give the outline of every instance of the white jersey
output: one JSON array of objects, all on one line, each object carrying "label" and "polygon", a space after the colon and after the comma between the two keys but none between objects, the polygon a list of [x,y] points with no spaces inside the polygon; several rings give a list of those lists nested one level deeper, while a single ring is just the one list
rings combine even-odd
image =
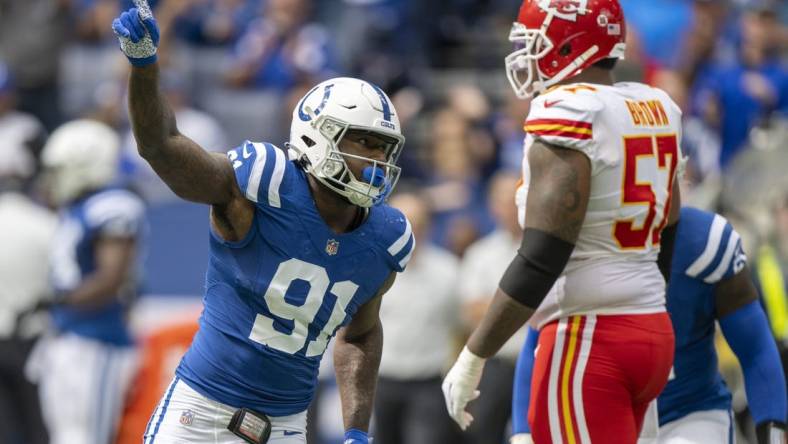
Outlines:
[{"label": "white jersey", "polygon": [[672,188],[680,158],[681,112],[664,91],[638,83],[618,83],[611,86],[591,84],[571,84],[554,89],[534,99],[525,126],[526,134],[523,165],[523,185],[518,189],[517,200],[521,226],[525,223],[525,209],[531,174],[528,162],[528,151],[537,138],[550,144],[580,151],[591,160],[591,188],[586,216],[573,252],[564,272],[534,315],[533,322],[540,327],[549,321],[576,314],[638,314],[664,311],[665,284],[656,264],[659,247],[659,236],[667,221]]}]

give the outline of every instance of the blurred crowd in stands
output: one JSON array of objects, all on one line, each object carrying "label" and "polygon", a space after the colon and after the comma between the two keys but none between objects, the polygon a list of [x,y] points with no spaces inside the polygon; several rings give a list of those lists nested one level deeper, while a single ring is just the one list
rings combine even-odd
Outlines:
[{"label": "blurred crowd in stands", "polygon": [[[342,75],[360,77],[381,86],[393,99],[407,138],[398,200],[411,218],[420,246],[410,266],[382,305],[386,338],[377,405],[380,412],[395,411],[380,422],[376,443],[459,443],[458,432],[443,411],[439,388],[441,373],[454,355],[458,341],[479,319],[506,263],[519,242],[512,194],[522,161],[523,124],[530,103],[515,98],[506,81],[502,61],[511,49],[506,39],[520,0],[150,0],[162,32],[160,51],[164,90],[174,108],[180,130],[208,150],[227,151],[246,139],[268,141],[282,146],[287,139],[292,108],[308,88],[326,78]],[[788,315],[785,311],[788,270],[788,2],[776,0],[621,0],[629,23],[627,58],[616,67],[619,80],[643,81],[666,90],[684,111],[683,151],[687,155],[684,203],[722,212],[742,234],[777,339],[788,348]],[[0,192],[15,187],[45,205],[37,180],[39,154],[48,133],[70,119],[89,116],[115,127],[124,142],[121,175],[145,197],[152,213],[164,208],[183,208],[136,153],[125,104],[127,65],[109,25],[118,12],[133,5],[130,0],[0,0]],[[519,345],[510,353],[503,352],[481,388],[501,394],[484,398],[493,405],[480,406],[479,421],[465,439],[469,443],[503,442],[508,418],[514,362]],[[174,287],[198,297],[206,257],[151,245],[150,262],[196,271],[184,287],[161,281],[160,273],[180,280],[185,273],[148,269],[147,293],[164,294]],[[35,301],[32,296],[23,303],[0,287],[0,327]],[[207,244],[206,218],[180,218],[179,224],[195,224],[201,237],[183,242]],[[173,234],[156,236],[156,221],[169,224],[165,217],[151,218],[152,244]],[[431,339],[420,354],[409,349],[420,340],[407,334]],[[0,328],[0,347],[8,335]]]}]

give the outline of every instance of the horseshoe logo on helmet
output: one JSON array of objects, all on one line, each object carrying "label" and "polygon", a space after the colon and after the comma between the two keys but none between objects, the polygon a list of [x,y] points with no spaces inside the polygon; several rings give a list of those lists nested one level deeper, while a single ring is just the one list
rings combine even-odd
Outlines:
[{"label": "horseshoe logo on helmet", "polygon": [[538,0],[538,6],[543,10],[554,15],[556,17],[573,22],[577,21],[577,15],[584,15],[590,11],[587,9],[588,0]]},{"label": "horseshoe logo on helmet", "polygon": [[[315,87],[303,98],[298,107],[298,115],[301,120],[305,122],[311,121],[312,117],[304,111],[303,107],[308,98],[319,88]],[[331,93],[334,84],[330,84],[325,86],[323,95],[322,100],[318,107],[313,110],[315,116],[319,115],[320,113],[327,103]]]}]

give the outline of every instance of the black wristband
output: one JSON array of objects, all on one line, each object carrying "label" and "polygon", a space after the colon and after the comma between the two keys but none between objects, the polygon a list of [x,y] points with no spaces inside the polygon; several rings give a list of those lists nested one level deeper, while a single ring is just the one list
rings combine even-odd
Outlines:
[{"label": "black wristband", "polygon": [[761,423],[756,426],[756,435],[758,444],[763,444],[786,443],[786,424],[782,422],[769,420]]},{"label": "black wristband", "polygon": [[526,306],[535,309],[540,304],[563,271],[569,259],[574,248],[574,244],[565,241],[541,230],[530,228],[525,228],[522,243],[517,255],[510,264],[499,283],[499,288],[512,298]]}]

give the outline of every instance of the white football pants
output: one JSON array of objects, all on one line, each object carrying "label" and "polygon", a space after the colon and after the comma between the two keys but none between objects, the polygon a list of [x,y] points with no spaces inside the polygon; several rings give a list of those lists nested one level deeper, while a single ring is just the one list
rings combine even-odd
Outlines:
[{"label": "white football pants", "polygon": [[52,337],[44,337],[37,344],[25,368],[29,379],[38,383],[43,416],[49,431],[51,444],[111,444],[114,440],[128,389],[137,367],[135,348],[117,346],[69,333]]},{"label": "white football pants", "polygon": [[[228,430],[227,427],[236,409],[208,398],[198,393],[176,376],[165,393],[150,420],[144,436],[144,444],[208,443],[213,444],[247,444],[243,440]],[[272,431],[268,441],[269,444],[306,444],[306,411],[291,415],[279,417],[269,417],[272,425]]]},{"label": "white football pants", "polygon": [[706,410],[692,413],[660,427],[658,444],[724,444],[735,443],[730,412],[725,410]]}]

